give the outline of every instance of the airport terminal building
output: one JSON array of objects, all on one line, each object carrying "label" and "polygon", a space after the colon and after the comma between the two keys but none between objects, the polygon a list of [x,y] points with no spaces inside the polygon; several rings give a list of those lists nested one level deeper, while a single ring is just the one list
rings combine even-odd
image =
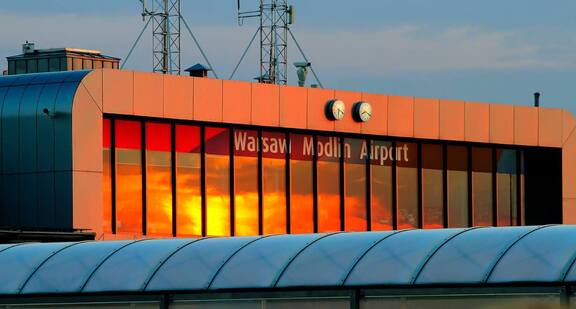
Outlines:
[{"label": "airport terminal building", "polygon": [[4,308],[87,307],[120,308],[236,308],[411,308],[427,306],[484,308],[494,297],[509,305],[508,301],[569,303],[576,255],[574,227],[562,225],[576,223],[576,121],[570,113],[560,109],[432,99],[166,75],[110,69],[96,69],[88,71],[36,73],[0,77],[0,228],[6,233],[39,233],[111,241],[0,245],[0,307]]}]

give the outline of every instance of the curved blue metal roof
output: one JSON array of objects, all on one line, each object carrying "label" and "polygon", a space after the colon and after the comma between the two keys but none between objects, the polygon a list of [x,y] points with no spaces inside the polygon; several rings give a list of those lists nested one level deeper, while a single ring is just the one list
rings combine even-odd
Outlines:
[{"label": "curved blue metal roof", "polygon": [[548,283],[573,282],[576,278],[576,226],[557,225],[553,226],[420,230],[355,233],[346,233],[223,238],[177,239],[38,244],[0,245],[0,295],[27,294],[169,291],[196,291],[296,287],[389,286],[434,285],[481,285],[495,283]]}]

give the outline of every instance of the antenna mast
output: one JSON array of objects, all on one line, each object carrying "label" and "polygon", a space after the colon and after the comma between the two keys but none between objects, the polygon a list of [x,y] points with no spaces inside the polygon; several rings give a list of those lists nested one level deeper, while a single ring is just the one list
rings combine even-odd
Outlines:
[{"label": "antenna mast", "polygon": [[260,6],[258,11],[252,11],[240,12],[240,0],[238,0],[238,14],[239,24],[242,24],[245,18],[259,17],[260,21],[260,25],[258,31],[260,35],[260,75],[257,79],[262,83],[279,84],[283,85],[287,84],[287,71],[288,67],[287,63],[288,37],[289,25],[292,19],[292,7],[288,5],[287,0],[260,0]]},{"label": "antenna mast", "polygon": [[152,20],[153,40],[153,71],[165,74],[175,74],[179,75],[181,72],[181,51],[180,46],[181,30],[180,32],[181,25],[180,0],[150,0],[152,4],[148,5],[146,0],[141,0],[143,7],[142,15],[144,19],[147,17]]}]

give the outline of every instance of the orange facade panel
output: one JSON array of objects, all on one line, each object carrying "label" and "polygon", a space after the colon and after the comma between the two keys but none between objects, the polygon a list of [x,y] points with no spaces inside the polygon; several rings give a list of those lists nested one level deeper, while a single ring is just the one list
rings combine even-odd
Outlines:
[{"label": "orange facade panel", "polygon": [[514,144],[514,110],[513,106],[509,105],[495,104],[489,104],[490,112],[490,142],[500,144]]},{"label": "orange facade panel", "polygon": [[353,119],[353,115],[352,111],[355,104],[360,102],[362,98],[361,93],[357,92],[335,90],[335,97],[342,101],[346,104],[347,110],[345,114],[343,119],[335,122],[335,131],[341,132],[360,133],[361,129],[361,124]]},{"label": "orange facade panel", "polygon": [[572,224],[570,225],[576,224],[576,199],[570,198],[564,198],[563,201],[563,210],[562,208],[563,216],[563,224]]},{"label": "orange facade panel", "polygon": [[126,114],[131,115],[134,111],[133,102],[134,88],[134,74],[141,74],[127,71],[107,69],[103,69],[103,110],[105,113],[120,114]]},{"label": "orange facade panel", "polygon": [[478,103],[466,102],[465,107],[465,140],[472,142],[490,142],[490,106],[486,104]]},{"label": "orange facade panel", "polygon": [[538,146],[538,128],[539,124],[538,117],[538,108],[526,106],[513,106],[514,112],[514,144],[518,145],[533,146]]},{"label": "orange facade panel", "polygon": [[279,96],[279,85],[262,84],[254,83],[252,85],[252,103],[251,112],[252,124],[266,126],[279,126],[280,109],[279,104],[280,99]]},{"label": "orange facade panel", "polygon": [[327,119],[325,113],[325,109],[327,102],[335,98],[335,94],[334,90],[314,88],[308,88],[307,123],[307,128],[309,129],[316,130],[333,131],[335,127],[334,121]]},{"label": "orange facade panel", "polygon": [[284,86],[286,87],[280,87],[280,126],[284,127],[293,128],[305,129],[307,124],[307,89],[302,87]]},{"label": "orange facade panel", "polygon": [[390,136],[407,137],[414,137],[414,97],[396,96],[389,96],[388,101],[388,132]]},{"label": "orange facade panel", "polygon": [[102,104],[103,96],[103,70],[94,70],[88,74],[81,82],[82,86],[86,89],[91,97],[98,106],[101,112],[103,108]]},{"label": "orange facade panel", "polygon": [[74,102],[72,109],[72,113],[75,117],[72,117],[72,146],[74,150],[72,160],[74,171],[102,172],[103,168],[102,151],[102,112],[84,87],[79,87],[75,95]]},{"label": "orange facade panel", "polygon": [[193,101],[194,79],[190,78],[182,78],[172,75],[164,75],[164,117],[176,119],[189,120],[193,120]]},{"label": "orange facade panel", "polygon": [[419,138],[438,139],[440,136],[440,131],[439,100],[433,99],[416,98],[414,104],[414,137]]},{"label": "orange facade panel", "polygon": [[74,229],[89,230],[96,233],[97,237],[103,232],[103,219],[102,221],[103,207],[102,180],[102,174],[98,173],[79,171],[75,171],[72,173],[73,183],[73,194],[72,198],[73,204],[73,225]]},{"label": "orange facade panel", "polygon": [[463,141],[465,137],[465,106],[464,101],[460,101],[440,100],[440,139],[447,140],[456,140]]},{"label": "orange facade panel", "polygon": [[563,119],[562,120],[562,143],[564,144],[570,136],[576,127],[576,120],[572,115],[571,113],[565,110],[562,110]]},{"label": "orange facade panel", "polygon": [[388,96],[379,94],[362,93],[362,101],[370,103],[372,107],[372,116],[370,120],[361,124],[361,133],[371,134],[388,135]]},{"label": "orange facade panel", "polygon": [[207,78],[194,78],[194,120],[221,122],[223,113],[223,97],[222,93],[223,89],[223,82],[222,80]]},{"label": "orange facade panel", "polygon": [[250,83],[238,81],[223,81],[223,121],[229,123],[234,123],[247,124],[251,122],[251,118],[252,92]]},{"label": "orange facade panel", "polygon": [[539,111],[539,123],[538,127],[539,129],[538,133],[539,139],[539,146],[556,147],[562,147],[562,109],[540,108]]},{"label": "orange facade panel", "polygon": [[139,73],[134,75],[134,114],[138,115],[154,117],[163,117],[164,93],[164,85],[163,80],[164,76],[163,74],[149,73]]}]

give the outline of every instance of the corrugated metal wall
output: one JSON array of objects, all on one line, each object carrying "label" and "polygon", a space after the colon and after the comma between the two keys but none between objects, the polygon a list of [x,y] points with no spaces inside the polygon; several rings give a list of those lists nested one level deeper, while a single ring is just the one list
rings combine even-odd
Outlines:
[{"label": "corrugated metal wall", "polygon": [[80,82],[89,71],[46,73],[0,77],[0,228],[19,229],[39,229],[72,230],[72,106],[75,92]]}]

